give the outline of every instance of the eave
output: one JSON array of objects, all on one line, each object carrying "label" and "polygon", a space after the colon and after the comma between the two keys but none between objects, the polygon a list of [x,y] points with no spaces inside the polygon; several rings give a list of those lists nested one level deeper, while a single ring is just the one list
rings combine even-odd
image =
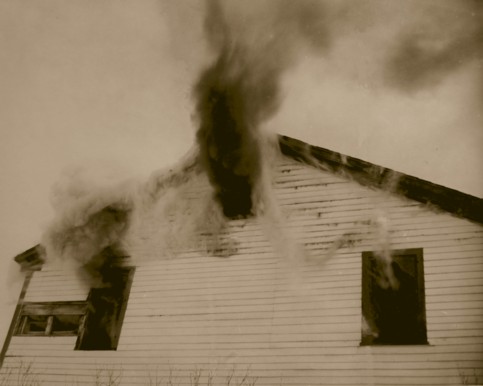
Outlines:
[{"label": "eave", "polygon": [[478,223],[483,224],[483,199],[412,176],[386,168],[352,157],[323,148],[311,145],[299,140],[285,136],[279,136],[279,143],[282,153],[288,157],[323,170],[333,172],[351,178],[362,185],[387,190],[392,193],[411,199],[429,206]]}]

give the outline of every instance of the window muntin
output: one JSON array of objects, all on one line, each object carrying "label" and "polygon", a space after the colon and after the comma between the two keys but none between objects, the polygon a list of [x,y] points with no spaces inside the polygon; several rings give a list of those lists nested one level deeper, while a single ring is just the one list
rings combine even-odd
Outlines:
[{"label": "window muntin", "polygon": [[45,335],[46,333],[49,320],[50,316],[44,315],[26,315],[24,317],[23,326],[20,334],[41,335]]},{"label": "window muntin", "polygon": [[398,345],[427,344],[424,285],[423,256],[422,249],[393,250],[390,266],[395,285],[391,286],[384,277],[388,273],[387,269],[374,252],[363,252],[362,291],[362,330],[361,345]]}]

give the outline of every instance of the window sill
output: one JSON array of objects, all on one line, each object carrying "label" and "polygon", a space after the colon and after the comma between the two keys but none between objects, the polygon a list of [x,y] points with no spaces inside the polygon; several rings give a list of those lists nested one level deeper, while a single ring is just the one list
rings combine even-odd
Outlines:
[{"label": "window sill", "polygon": [[417,346],[424,346],[424,347],[428,346],[432,346],[427,340],[426,342],[416,343],[365,343],[361,342],[359,343],[359,347],[398,347]]}]

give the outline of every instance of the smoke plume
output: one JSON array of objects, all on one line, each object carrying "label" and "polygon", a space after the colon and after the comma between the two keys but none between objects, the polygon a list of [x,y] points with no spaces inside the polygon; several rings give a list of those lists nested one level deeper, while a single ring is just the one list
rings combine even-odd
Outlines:
[{"label": "smoke plume", "polygon": [[55,212],[55,217],[44,235],[42,242],[47,251],[46,255],[49,261],[66,261],[72,263],[80,268],[80,272],[89,285],[101,285],[104,281],[101,273],[108,262],[106,251],[111,248],[119,248],[122,240],[128,229],[134,207],[137,185],[134,180],[121,180],[118,171],[114,172],[105,167],[101,168],[98,164],[96,168],[77,168],[67,171],[53,188],[52,201]]},{"label": "smoke plume", "polygon": [[207,4],[207,13],[205,21],[205,32],[209,45],[216,55],[213,64],[203,71],[194,89],[197,116],[199,123],[197,135],[202,163],[208,175],[215,192],[215,197],[221,205],[224,215],[229,218],[246,217],[254,214],[256,210],[254,195],[261,176],[261,159],[260,125],[276,112],[281,102],[280,82],[282,74],[294,63],[300,46],[324,49],[328,46],[328,36],[324,21],[324,8],[317,1],[262,1],[243,6],[240,2],[209,0]]},{"label": "smoke plume", "polygon": [[44,234],[42,244],[46,249],[46,255],[49,262],[56,261],[68,262],[79,268],[80,275],[89,286],[102,286],[109,283],[109,268],[115,260],[126,255],[129,244],[129,235],[133,224],[138,225],[135,220],[144,213],[151,210],[158,201],[165,201],[166,192],[175,189],[191,178],[196,171],[196,157],[191,153],[180,161],[181,166],[155,172],[145,181],[133,179],[126,179],[124,172],[120,173],[98,165],[94,168],[84,167],[67,171],[53,189],[52,202],[55,212],[55,217]]},{"label": "smoke plume", "polygon": [[403,91],[410,92],[437,85],[453,72],[466,65],[476,60],[483,60],[483,3],[471,0],[467,0],[459,2],[441,2],[438,7],[436,3],[427,8],[422,7],[421,10],[426,17],[425,24],[420,23],[409,26],[400,32],[398,39],[391,52],[389,52],[385,74],[388,84]]}]

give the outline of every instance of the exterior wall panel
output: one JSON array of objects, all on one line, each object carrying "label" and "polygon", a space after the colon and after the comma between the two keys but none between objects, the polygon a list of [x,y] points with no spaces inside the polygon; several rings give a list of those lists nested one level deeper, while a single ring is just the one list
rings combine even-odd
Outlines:
[{"label": "exterior wall panel", "polygon": [[[281,213],[279,218],[230,221],[227,233],[236,243],[237,253],[229,257],[214,257],[191,246],[171,259],[161,258],[161,253],[148,242],[159,224],[151,218],[139,231],[138,240],[130,252],[137,267],[117,351],[74,351],[75,337],[13,337],[1,372],[19,365],[19,358],[25,363],[30,363],[44,384],[91,384],[110,376],[118,376],[123,385],[145,385],[163,379],[164,384],[170,379],[180,384],[190,385],[189,373],[201,368],[205,377],[212,371],[215,384],[226,384],[226,377],[234,372],[240,379],[246,372],[257,378],[256,385],[451,385],[483,381],[483,226],[433,210],[419,203],[366,187],[342,177],[285,159],[277,167],[273,194]],[[393,249],[423,248],[425,280],[427,326],[429,345],[413,346],[361,346],[361,286],[362,252],[376,249],[388,241]],[[85,300],[88,292],[74,275],[46,267],[40,272],[36,272],[26,296],[27,301]],[[206,190],[206,181],[200,179],[186,193],[191,200],[197,200],[197,192]]]}]

